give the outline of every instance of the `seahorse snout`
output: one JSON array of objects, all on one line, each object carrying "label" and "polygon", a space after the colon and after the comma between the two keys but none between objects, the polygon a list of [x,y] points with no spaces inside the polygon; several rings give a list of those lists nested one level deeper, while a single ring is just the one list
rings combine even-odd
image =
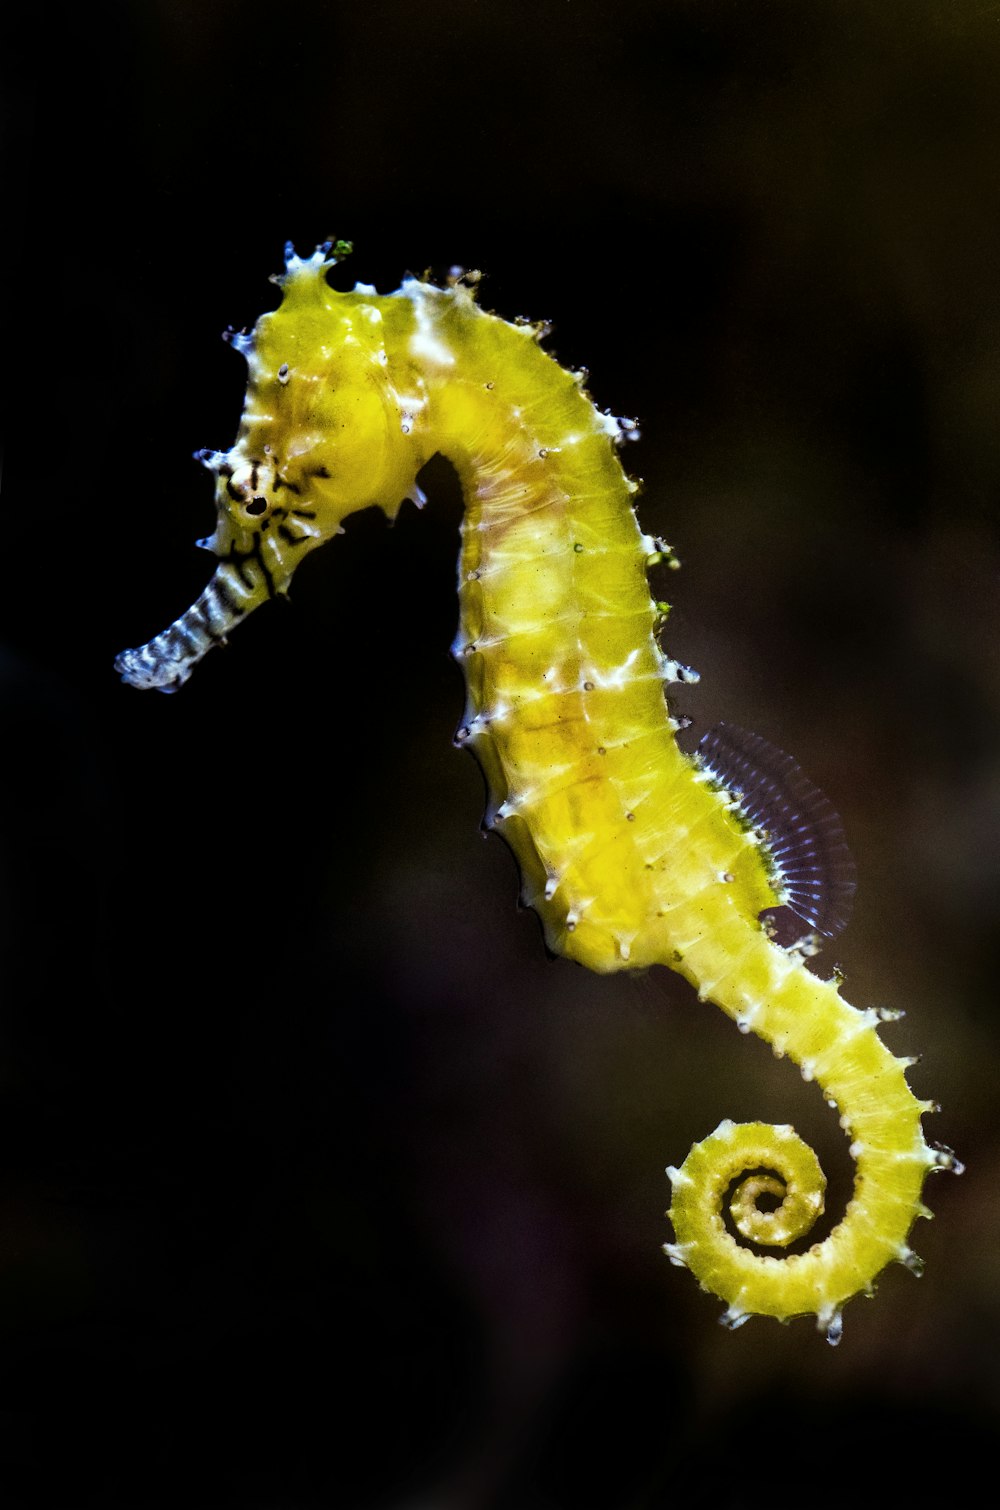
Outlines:
[{"label": "seahorse snout", "polygon": [[164,631],[140,647],[123,651],[116,657],[115,668],[127,684],[143,690],[154,689],[169,693],[177,690],[188,680],[194,667],[214,645],[226,643],[229,632],[251,611],[279,591],[284,591],[285,580],[276,585],[274,575],[259,553],[243,557],[231,557],[219,565],[206,589],[192,605]]}]

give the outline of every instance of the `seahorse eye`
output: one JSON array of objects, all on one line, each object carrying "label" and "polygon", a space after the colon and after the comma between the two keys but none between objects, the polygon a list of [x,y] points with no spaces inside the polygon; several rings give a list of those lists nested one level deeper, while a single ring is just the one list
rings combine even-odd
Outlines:
[{"label": "seahorse eye", "polygon": [[272,466],[256,461],[250,461],[236,467],[226,480],[225,487],[228,495],[247,515],[258,518],[268,512],[267,492],[274,484],[274,474]]}]

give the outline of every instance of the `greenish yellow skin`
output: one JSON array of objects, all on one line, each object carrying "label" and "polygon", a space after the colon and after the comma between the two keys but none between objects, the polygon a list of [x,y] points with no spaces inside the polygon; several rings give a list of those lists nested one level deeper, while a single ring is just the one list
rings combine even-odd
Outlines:
[{"label": "greenish yellow skin", "polygon": [[[795,1061],[838,1109],[856,1161],[856,1190],[844,1218],[827,1239],[802,1255],[779,1258],[755,1254],[727,1233],[720,1210],[732,1181],[747,1173],[730,1204],[733,1223],[746,1239],[783,1247],[807,1231],[823,1204],[823,1176],[813,1155],[789,1129],[724,1123],[672,1175],[674,1240],[664,1251],[728,1304],[724,1320],[814,1313],[831,1342],[840,1338],[840,1308],[894,1259],[917,1268],[907,1241],[927,1171],[955,1165],[947,1151],[929,1148],[904,1069],[878,1038],[876,1013],[859,1013],[807,968],[802,955],[773,943],[757,917],[778,901],[759,839],[740,818],[737,797],[719,789],[677,744],[663,685],[684,673],[664,655],[656,635],[664,610],[650,599],[646,570],[665,550],[640,531],[616,448],[628,427],[597,411],[579,380],[541,350],[533,327],[512,325],[481,310],[461,279],[442,289],[414,279],[387,297],[360,286],[345,294],[329,288],[327,246],[308,259],[289,256],[279,310],[261,317],[251,338],[234,337],[251,367],[246,403],[235,447],[201,457],[217,475],[218,526],[208,545],[223,558],[206,592],[168,631],[117,661],[127,682],[171,691],[243,615],[286,588],[298,561],[358,510],[377,503],[393,518],[405,497],[419,498],[416,474],[438,452],[457,469],[466,501],[459,578],[460,628],[454,651],[466,675],[469,701],[457,736],[479,759],[491,790],[487,822],[503,833],[520,863],[525,900],[540,913],[549,948],[599,972],[667,964],[738,1023]],[[758,1197],[784,1195],[778,1211],[760,1211]]]}]

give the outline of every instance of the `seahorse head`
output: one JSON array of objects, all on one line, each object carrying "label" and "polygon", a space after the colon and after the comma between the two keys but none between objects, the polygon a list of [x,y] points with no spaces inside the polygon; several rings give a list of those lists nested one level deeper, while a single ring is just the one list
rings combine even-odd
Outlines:
[{"label": "seahorse head", "polygon": [[202,450],[194,454],[215,476],[216,528],[201,544],[222,559],[208,588],[190,609],[146,646],[123,652],[115,663],[127,683],[172,691],[184,683],[198,660],[253,608],[286,590],[297,565],[310,551],[341,531],[344,518],[375,503],[392,516],[405,496],[413,496],[415,472],[424,458],[412,432],[420,405],[418,377],[397,360],[390,369],[386,348],[395,321],[413,317],[407,308],[361,284],[345,294],[331,288],[325,272],[350,247],[326,242],[305,260],[286,247],[286,270],[274,279],[283,290],[280,308],[261,317],[252,331],[227,331],[225,338],[248,362],[248,387],[237,440],[228,451]]}]

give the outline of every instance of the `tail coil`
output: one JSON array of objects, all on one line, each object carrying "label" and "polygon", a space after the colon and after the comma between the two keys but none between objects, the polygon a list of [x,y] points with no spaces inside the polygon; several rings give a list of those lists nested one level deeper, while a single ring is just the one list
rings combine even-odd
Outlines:
[{"label": "tail coil", "polygon": [[[676,1240],[663,1246],[672,1263],[689,1268],[703,1288],[727,1302],[721,1323],[735,1330],[756,1312],[784,1319],[812,1312],[831,1346],[841,1340],[843,1304],[857,1293],[873,1294],[875,1278],[888,1263],[897,1261],[919,1276],[923,1265],[907,1242],[914,1220],[932,1215],[919,1199],[924,1178],[930,1170],[963,1170],[951,1151],[926,1144],[919,1119],[935,1105],[915,1099],[904,1079],[908,1061],[896,1059],[878,1038],[876,1012],[859,1013],[839,998],[835,983],[815,980],[827,1017],[829,1046],[818,1045],[815,1021],[806,1031],[813,1052],[805,1053],[757,1020],[753,1029],[799,1062],[806,1079],[815,1078],[840,1113],[856,1164],[855,1191],[840,1225],[807,1252],[782,1258],[753,1253],[728,1230],[722,1217],[726,1201],[733,1229],[744,1241],[782,1249],[807,1234],[824,1209],[825,1179],[814,1153],[789,1126],[723,1121],[711,1136],[693,1146],[681,1167],[666,1170],[672,1184],[671,1220]],[[761,1207],[778,1199],[773,1211]],[[775,1015],[762,1007],[760,1017]]]}]

